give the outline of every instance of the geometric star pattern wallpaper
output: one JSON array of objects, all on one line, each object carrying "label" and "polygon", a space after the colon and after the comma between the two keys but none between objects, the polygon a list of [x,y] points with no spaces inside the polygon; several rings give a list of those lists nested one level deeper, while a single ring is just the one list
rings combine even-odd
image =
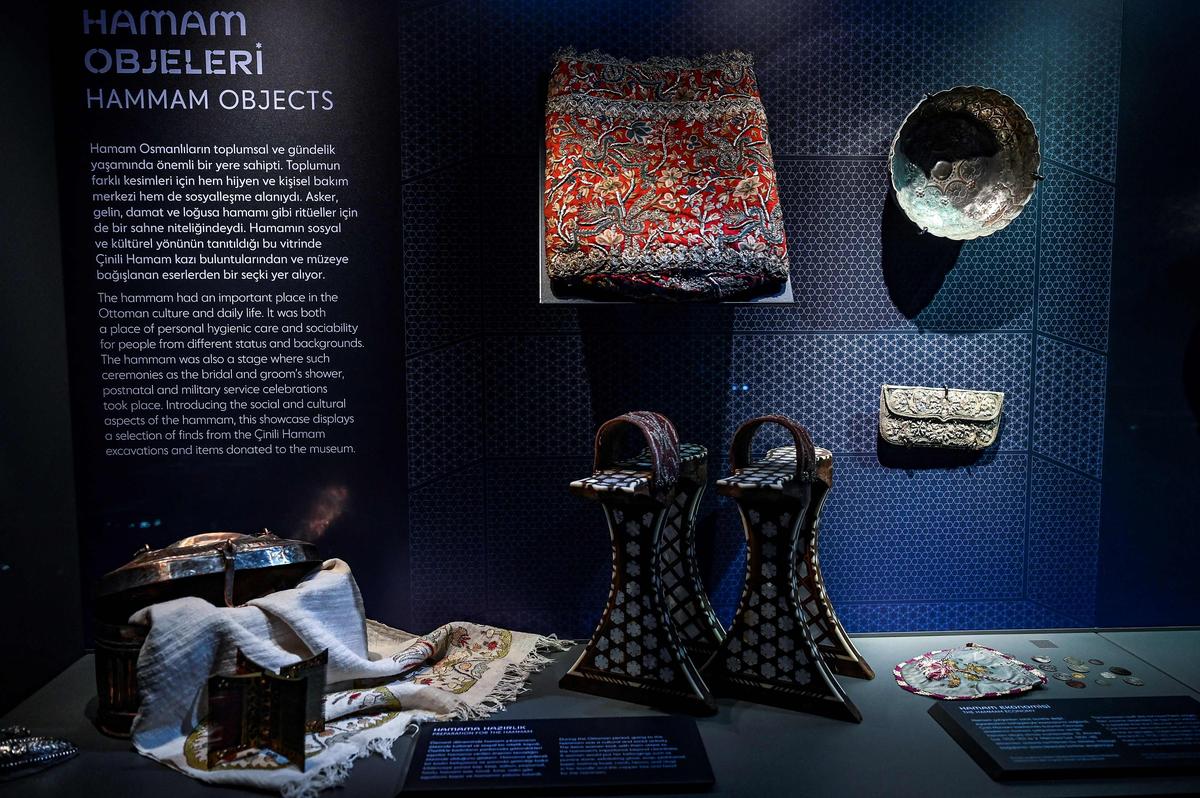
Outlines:
[{"label": "geometric star pattern wallpaper", "polygon": [[[985,3],[938,0],[775,0],[562,2],[554,0],[401,1],[401,151],[411,577],[414,630],[465,618],[574,637],[589,635],[605,599],[610,571],[607,532],[599,509],[567,492],[567,483],[588,473],[596,424],[630,408],[660,409],[675,421],[682,438],[708,446],[710,478],[724,474],[729,439],[740,420],[777,411],[801,421],[835,457],[834,487],[825,509],[820,553],[829,593],[851,632],[1091,626],[1095,619],[1122,9],[1119,0],[1001,0]],[[539,177],[546,82],[554,51],[567,46],[634,58],[742,49],[754,55],[776,163],[791,260],[794,304],[672,307],[537,304]],[[895,128],[924,93],[966,83],[999,88],[1023,104],[1040,133],[1045,179],[1020,219],[997,235],[965,243],[936,294],[915,313],[903,299],[926,262],[898,250],[885,158]],[[1005,414],[999,443],[968,468],[920,468],[880,462],[875,431],[879,386],[883,381],[1005,391]],[[734,507],[710,490],[701,505],[697,536],[706,582],[717,613],[728,621],[742,587],[744,543]]]}]

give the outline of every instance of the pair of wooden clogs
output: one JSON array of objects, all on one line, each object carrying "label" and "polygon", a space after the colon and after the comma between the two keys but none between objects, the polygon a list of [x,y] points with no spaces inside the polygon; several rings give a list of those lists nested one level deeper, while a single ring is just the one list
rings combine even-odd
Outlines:
[{"label": "pair of wooden clogs", "polygon": [[[701,714],[716,712],[714,693],[860,722],[862,716],[843,691],[833,674],[870,679],[875,675],[841,627],[823,585],[815,545],[822,506],[832,484],[832,453],[815,447],[804,427],[783,416],[763,416],[743,423],[733,437],[730,456],[732,474],[716,481],[717,491],[737,501],[747,540],[746,581],[732,625],[726,632],[717,618],[705,593],[695,552],[694,522],[707,481],[707,452],[704,446],[680,443],[674,426],[664,415],[637,410],[605,422],[597,431],[593,474],[570,484],[571,491],[599,502],[605,514],[612,544],[613,574],[609,599],[594,633],[578,661],[559,683],[564,688]],[[762,460],[752,460],[751,445],[758,430],[768,422],[789,430],[795,445],[771,449]],[[620,435],[632,426],[646,441],[646,449],[631,459],[617,459]]]}]

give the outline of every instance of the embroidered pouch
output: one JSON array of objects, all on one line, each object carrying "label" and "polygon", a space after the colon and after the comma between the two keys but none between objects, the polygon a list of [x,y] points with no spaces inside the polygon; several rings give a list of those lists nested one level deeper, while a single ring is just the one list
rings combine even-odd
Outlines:
[{"label": "embroidered pouch", "polygon": [[1004,394],[1000,392],[889,385],[881,387],[879,418],[879,432],[884,441],[897,446],[912,447],[918,446],[978,450],[985,449],[994,443],[999,433]]},{"label": "embroidered pouch", "polygon": [[962,646],[929,652],[900,663],[893,669],[893,675],[900,687],[915,694],[945,700],[958,700],[992,698],[1023,693],[1046,684],[1048,679],[1042,671],[1011,656],[991,648],[973,643]]},{"label": "embroidered pouch", "polygon": [[546,112],[546,151],[544,197],[546,270],[556,292],[610,298],[689,300],[723,300],[775,293],[788,281],[787,249],[766,120],[749,54],[732,52],[692,60],[663,58],[637,62],[591,53],[581,55],[569,50],[560,52],[550,80]]}]

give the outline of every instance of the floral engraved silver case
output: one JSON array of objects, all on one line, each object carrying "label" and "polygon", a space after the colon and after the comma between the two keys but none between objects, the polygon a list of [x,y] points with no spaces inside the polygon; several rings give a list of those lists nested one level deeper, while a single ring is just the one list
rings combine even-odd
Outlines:
[{"label": "floral engraved silver case", "polygon": [[1004,394],[1000,392],[890,385],[884,384],[881,389],[879,419],[879,434],[887,443],[904,447],[931,447],[972,450],[978,451],[991,446],[998,437]]}]

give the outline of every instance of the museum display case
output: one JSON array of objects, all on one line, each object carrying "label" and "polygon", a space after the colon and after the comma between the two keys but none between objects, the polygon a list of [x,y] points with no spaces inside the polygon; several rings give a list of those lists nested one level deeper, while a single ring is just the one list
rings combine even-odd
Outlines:
[{"label": "museum display case", "polygon": [[1200,72],[1192,37],[1200,9],[1183,0],[816,1],[452,0],[356,3],[248,0],[235,7],[65,4],[15,9],[5,35],[3,330],[4,526],[0,539],[5,677],[0,683],[0,795],[466,795],[507,794],[924,795],[933,790],[1036,797],[1200,793],[1200,539],[1193,498],[1200,487],[1200,174],[1190,146],[1197,113],[1176,88]]}]

